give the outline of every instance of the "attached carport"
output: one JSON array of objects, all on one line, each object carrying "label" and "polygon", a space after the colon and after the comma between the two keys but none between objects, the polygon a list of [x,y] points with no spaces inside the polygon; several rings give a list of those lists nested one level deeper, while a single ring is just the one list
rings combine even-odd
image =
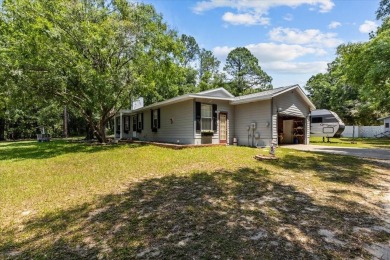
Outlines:
[{"label": "attached carport", "polygon": [[274,94],[272,100],[272,117],[274,129],[273,130],[273,139],[277,140],[278,144],[309,144],[310,140],[310,112],[315,109],[314,104],[310,101],[303,91],[299,86],[295,85],[283,91]]},{"label": "attached carport", "polygon": [[278,114],[277,121],[278,119],[278,144],[305,144],[306,136],[306,131],[305,127],[306,123],[306,119],[303,117],[292,116],[290,115]]},{"label": "attached carport", "polygon": [[309,144],[310,132],[310,112],[315,109],[314,104],[310,101],[302,89],[297,85],[293,85],[260,92],[243,96],[237,97],[229,103],[235,106],[234,114],[235,118],[234,123],[234,136],[238,141],[238,145],[259,146],[267,146],[276,141],[281,144]]}]

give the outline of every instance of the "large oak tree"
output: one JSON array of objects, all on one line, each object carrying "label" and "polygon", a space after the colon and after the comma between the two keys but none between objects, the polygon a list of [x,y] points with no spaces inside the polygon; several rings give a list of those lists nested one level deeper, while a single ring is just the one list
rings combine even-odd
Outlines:
[{"label": "large oak tree", "polygon": [[152,80],[149,75],[144,75],[141,68],[152,63],[171,63],[180,51],[175,36],[151,6],[132,3],[122,0],[8,0],[2,2],[1,17],[1,40],[2,53],[5,53],[10,66],[6,68],[12,76],[7,80],[12,80],[19,88],[28,93],[32,99],[54,99],[64,104],[77,108],[93,129],[98,141],[106,142],[105,126],[118,110],[129,106],[131,98],[143,93]]}]

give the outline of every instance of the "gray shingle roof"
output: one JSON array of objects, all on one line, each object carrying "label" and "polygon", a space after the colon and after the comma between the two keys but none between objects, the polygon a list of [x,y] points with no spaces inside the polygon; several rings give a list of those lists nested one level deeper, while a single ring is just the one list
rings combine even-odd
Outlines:
[{"label": "gray shingle roof", "polygon": [[282,87],[273,89],[260,92],[252,94],[236,97],[235,96],[235,100],[241,100],[253,98],[258,98],[263,97],[272,96],[280,92],[282,92],[290,88],[296,87],[299,85],[289,85],[291,86]]}]

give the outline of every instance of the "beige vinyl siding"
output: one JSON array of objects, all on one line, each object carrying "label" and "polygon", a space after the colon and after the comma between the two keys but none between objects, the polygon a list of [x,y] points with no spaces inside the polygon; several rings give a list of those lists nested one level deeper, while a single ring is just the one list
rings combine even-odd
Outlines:
[{"label": "beige vinyl siding", "polygon": [[161,107],[156,107],[152,109],[160,109],[160,128],[157,129],[157,132],[152,132],[151,123],[151,109],[144,110],[144,128],[141,133],[137,133],[137,136],[140,140],[158,142],[174,143],[185,144],[194,144],[193,131],[193,101],[189,100]]},{"label": "beige vinyl siding", "polygon": [[[227,122],[228,126],[227,141],[228,144],[232,144],[233,140],[234,132],[234,106],[230,105],[228,101],[221,100],[199,99],[195,99],[194,103],[197,102],[205,103],[210,104],[216,104],[217,106],[217,111],[222,112],[226,112],[227,114]],[[201,144],[201,134],[196,134],[195,108],[195,103],[194,105],[193,126],[194,136],[195,140],[195,144]],[[217,120],[217,132],[213,135],[212,139],[212,143],[214,144],[218,144],[219,142],[219,115],[218,113]]]},{"label": "beige vinyl siding", "polygon": [[249,138],[249,144],[248,143],[248,135],[247,126],[254,122],[258,125],[254,133],[258,132],[260,135],[260,139],[254,139],[254,145],[262,146],[266,146],[270,145],[271,139],[271,100],[265,100],[251,103],[236,105],[235,108],[235,118],[234,125],[235,123],[234,132],[236,137],[239,145],[248,145],[252,145],[252,137]]},{"label": "beige vinyl siding", "polygon": [[[296,90],[291,90],[287,92],[273,98],[273,104],[275,109],[281,114],[287,114],[291,116],[295,116],[299,117],[306,118],[307,116],[310,112],[309,106],[302,98],[297,92]],[[279,107],[281,110],[278,111]]]}]

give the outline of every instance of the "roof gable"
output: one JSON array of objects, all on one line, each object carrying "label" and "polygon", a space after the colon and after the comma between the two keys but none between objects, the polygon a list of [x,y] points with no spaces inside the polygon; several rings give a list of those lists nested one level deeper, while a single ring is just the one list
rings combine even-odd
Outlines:
[{"label": "roof gable", "polygon": [[225,89],[221,87],[221,88],[214,89],[208,90],[201,92],[195,94],[198,96],[212,97],[225,98],[234,98],[234,96],[229,92]]},{"label": "roof gable", "polygon": [[315,108],[314,104],[313,104],[300,87],[299,85],[292,85],[290,86],[282,87],[264,91],[256,93],[243,96],[235,97],[231,104],[235,105],[238,104],[248,103],[258,101],[272,99],[272,98],[280,95],[291,90],[292,90],[296,89],[298,93],[309,106],[310,108],[314,110]]}]

